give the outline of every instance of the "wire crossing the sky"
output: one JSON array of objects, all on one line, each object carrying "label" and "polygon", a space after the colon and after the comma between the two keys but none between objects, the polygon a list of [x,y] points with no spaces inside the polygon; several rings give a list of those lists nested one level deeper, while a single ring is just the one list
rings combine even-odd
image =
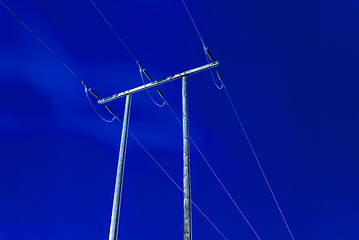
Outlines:
[{"label": "wire crossing the sky", "polygon": [[[130,134],[135,140],[143,149],[158,166],[166,175],[175,185],[183,194],[183,190],[176,182],[167,172],[159,163],[149,152],[140,142],[133,134],[129,131]],[[227,239],[225,236],[217,227],[205,214],[191,199],[191,202],[196,208],[206,219],[221,235],[223,238],[227,240]],[[121,122],[117,117],[117,119],[122,125],[122,120]]]},{"label": "wire crossing the sky", "polygon": [[108,105],[105,105],[106,109],[115,117],[111,120],[107,120],[101,116],[92,104],[88,96],[88,92],[86,91],[90,91],[96,98],[99,98],[99,96],[80,79],[64,62],[47,46],[40,38],[17,17],[1,0],[0,2],[16,19],[33,35],[49,52],[57,59],[61,62],[63,66],[77,78],[83,84],[85,88],[85,92],[90,103],[92,107],[95,111],[104,121],[108,122],[112,122],[116,116],[112,110]]},{"label": "wire crossing the sky", "polygon": [[107,20],[99,9],[92,0],[90,0],[93,5],[105,21],[114,33],[124,46],[135,61],[137,62],[137,60],[128,48],[123,41],[116,32],[111,25]]},{"label": "wire crossing the sky", "polygon": [[[82,83],[85,88],[85,92],[88,100],[94,110],[100,118],[106,122],[112,122],[116,119],[121,123],[121,121],[115,114],[109,106],[105,105],[106,109],[113,115],[113,120],[108,120],[102,117],[93,105],[89,97],[88,92],[92,92],[90,93],[99,100],[99,96],[80,79],[62,60],[35,34],[28,27],[1,1],[0,2],[20,23],[39,41],[54,57],[55,57]],[[130,134],[135,140],[159,167],[176,186],[183,192],[183,190],[173,179],[158,162],[141,143],[130,131]],[[207,220],[220,234],[223,238],[227,240],[225,236],[216,226],[204,213],[191,199],[191,202],[196,208]],[[143,81],[142,72],[149,78],[150,78],[147,72],[141,66],[137,60],[133,57],[136,61],[140,68],[141,76]],[[163,105],[165,105],[167,102],[164,97],[160,90],[157,87],[157,90],[161,97],[164,101]],[[108,24],[109,24],[102,14],[101,14]],[[109,26],[113,29],[111,25]],[[117,36],[116,32],[113,30]],[[129,53],[133,56],[131,52]],[[122,40],[118,37],[122,41]]]},{"label": "wire crossing the sky", "polygon": [[256,154],[249,138],[240,119],[238,114],[230,97],[226,88],[224,86],[224,89],[232,107],[234,111],[238,121],[240,125],[248,143],[254,156],[262,174],[269,189],[277,207],[286,226],[292,239],[294,240],[294,238],[287,222],[283,213],[277,200],[266,176],[262,167]]},{"label": "wire crossing the sky", "polygon": [[[145,84],[143,76],[143,73],[148,79],[148,80],[152,82],[152,79],[148,73],[145,68],[142,67],[138,60],[137,60],[129,49],[124,42],[119,36],[112,26],[108,21],[106,18],[99,9],[95,3],[91,0],[90,0],[93,5],[107,24],[123,45],[135,61],[139,67],[140,74],[143,84]],[[165,105],[165,101],[163,104],[158,104],[152,97],[147,89],[146,90],[146,91],[149,97],[155,105],[159,107],[163,107]],[[156,88],[161,98],[164,99],[163,95],[159,89],[160,88]]]},{"label": "wire crossing the sky", "polygon": [[[234,200],[228,191],[220,180],[202,153],[194,142],[193,139],[189,138],[194,144],[209,167],[216,178],[238,210],[257,237],[260,240],[260,238],[257,233],[247,219]],[[105,21],[115,34],[127,50],[131,55],[138,65],[140,69],[141,78],[144,85],[145,85],[145,83],[143,78],[143,74],[145,74],[150,81],[152,82],[152,80],[148,73],[142,67],[127,47],[123,41],[116,32],[99,9],[92,0],[90,0],[91,2],[100,14]],[[211,60],[213,64],[213,58],[208,48],[205,44],[193,19],[184,1],[182,0],[183,4],[184,4],[189,15],[195,27],[197,32],[201,39],[205,53],[206,53],[207,62],[209,63],[210,59]],[[166,104],[167,104],[170,109],[175,117],[180,123],[182,125],[175,113],[173,111],[169,104],[160,90],[157,87],[157,90],[159,94],[164,101],[162,105],[159,104],[154,101],[152,97],[149,93],[147,89],[146,90],[150,98],[157,106],[162,107]],[[218,77],[222,83],[221,87],[216,86],[220,89],[223,87],[223,83],[222,78],[218,70],[216,68],[216,72]],[[211,69],[211,74],[214,82],[216,85],[214,78],[213,74]]]},{"label": "wire crossing the sky", "polygon": [[[190,18],[197,33],[202,43],[203,49],[205,53],[207,61],[207,63],[213,62],[213,58],[211,53],[210,53],[209,49],[205,44],[203,39],[193,18],[184,0],[182,0],[182,2]],[[213,81],[215,85],[218,89],[222,89],[223,87],[223,83],[222,78],[220,74],[218,69],[216,69],[216,73],[222,84],[220,87],[218,86],[216,82],[211,68],[210,71]]]},{"label": "wire crossing the sky", "polygon": [[[197,145],[194,141],[190,135],[189,138],[195,147],[202,157],[209,168],[226,193],[235,206],[251,229],[259,240],[261,240],[259,236],[248,220],[245,216],[244,214],[238,206],[237,204],[231,195],[222,182],[209,163]],[[182,124],[180,120],[177,116],[173,110],[170,106],[168,102],[167,101],[167,105],[181,126],[182,126]]]},{"label": "wire crossing the sky", "polygon": [[[85,87],[85,91],[88,99],[91,105],[99,116],[105,121],[110,122],[114,121],[116,119],[121,122],[110,108],[106,104],[105,106],[110,113],[115,117],[110,121],[103,118],[101,116],[94,107],[91,102],[88,95],[88,91],[92,93],[97,99],[99,98],[97,94],[82,81],[45,43],[20,20],[1,0],[0,2],[23,26],[44,46],[44,47],[68,69]],[[264,172],[261,166],[256,154],[241,122],[239,118],[238,114],[230,97],[220,75],[218,70],[216,70],[217,75],[222,84],[220,88],[216,83],[217,88],[222,89],[223,87],[231,104],[236,116],[248,142],[257,162],[274,200],[286,225],[287,228],[293,240],[294,238],[287,223],[270,185]],[[92,0],[90,0],[100,14],[130,54],[139,66],[142,80],[144,82],[142,73],[143,75],[144,73],[151,82],[152,80],[149,75],[146,71],[139,63],[107,20],[97,7]],[[209,51],[208,47],[204,43],[203,39],[184,1],[182,0],[183,3],[199,36],[203,45],[206,56],[208,62],[213,60],[212,56]],[[245,219],[252,229],[255,232],[249,223],[228,192],[198,148],[191,138],[191,140],[194,144],[220,183],[236,206],[239,211]],[[205,217],[217,230],[226,240],[224,236],[194,203],[192,202],[194,205]],[[167,103],[162,93],[157,88],[157,90],[164,102],[162,106]],[[135,139],[141,146],[150,156],[154,160],[155,160],[137,139],[131,134]],[[155,161],[160,167],[168,176],[173,182],[173,180],[159,164]],[[212,78],[214,79],[213,73],[211,71]],[[255,233],[259,240],[261,238]],[[168,105],[172,112],[173,112],[169,105]],[[154,101],[151,96],[149,97]],[[178,117],[174,114],[176,118]]]},{"label": "wire crossing the sky", "polygon": [[[218,77],[221,82],[221,87],[218,86],[215,81],[213,74],[211,69],[211,73],[214,83],[218,89],[224,89],[227,96],[229,100],[235,114],[244,134],[247,141],[255,158],[258,165],[267,185],[269,189],[277,207],[285,224],[288,231],[292,239],[293,240],[294,240],[293,234],[292,233],[286,220],[277,200],[271,187],[262,167],[256,154],[248,136],[241,121],[234,105],[227,90],[220,74],[218,70],[216,70],[217,74]],[[182,0],[183,3],[192,22],[199,36],[204,48],[205,53],[207,60],[207,62],[212,61],[213,63],[213,58],[205,44],[203,39],[193,18],[184,0]]]},{"label": "wire crossing the sky", "polygon": [[[124,46],[136,62],[140,69],[140,73],[143,84],[145,85],[143,74],[145,74],[148,79],[152,82],[151,78],[147,72],[140,64],[125,44],[123,40],[122,40],[102,13],[92,0],[90,0],[99,13]],[[194,142],[192,138],[190,139],[196,147],[216,178],[238,210],[257,237],[260,240],[260,238],[254,229],[236,203],[216,174],[198,147]],[[195,23],[184,1],[182,1],[191,19],[202,42],[204,50],[206,54],[208,64],[211,59],[213,64],[213,58],[208,48],[205,44]],[[146,90],[150,98],[157,106],[162,107],[166,104],[170,109],[175,117],[180,123],[182,125],[175,113],[173,111],[169,104],[160,90],[156,88],[159,94],[164,101],[162,105],[156,103],[152,97],[149,93],[147,89]],[[222,83],[221,87],[218,87],[215,82],[213,74],[211,69],[211,74],[214,82],[219,89],[223,88],[223,84],[222,78],[218,70],[216,68],[216,72],[218,77]],[[150,156],[156,163],[166,174],[175,184],[175,185],[183,191],[166,172],[155,160],[151,155]],[[200,211],[206,218],[217,230],[225,239],[224,235],[217,229],[217,228],[204,214],[201,210]],[[200,209],[194,204],[198,210]]]}]

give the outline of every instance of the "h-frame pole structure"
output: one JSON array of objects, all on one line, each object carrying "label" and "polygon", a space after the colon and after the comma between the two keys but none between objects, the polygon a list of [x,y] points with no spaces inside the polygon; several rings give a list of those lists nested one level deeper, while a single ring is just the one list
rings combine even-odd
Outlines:
[{"label": "h-frame pole structure", "polygon": [[121,97],[126,96],[126,100],[123,123],[120,146],[116,179],[115,190],[114,195],[110,229],[109,240],[117,240],[118,234],[119,218],[121,198],[122,192],[123,178],[125,157],[129,124],[131,97],[133,93],[141,91],[182,77],[182,108],[183,130],[183,192],[184,200],[183,198],[184,216],[184,240],[192,240],[192,228],[191,205],[190,176],[189,151],[188,115],[187,90],[187,76],[199,72],[219,66],[218,61],[180,73],[170,76],[169,77],[146,84],[140,86],[99,100],[98,103],[103,104]]}]

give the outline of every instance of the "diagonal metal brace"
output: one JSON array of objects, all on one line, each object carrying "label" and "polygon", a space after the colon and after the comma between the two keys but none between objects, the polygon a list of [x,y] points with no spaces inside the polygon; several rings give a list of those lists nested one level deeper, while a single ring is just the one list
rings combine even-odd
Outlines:
[{"label": "diagonal metal brace", "polygon": [[198,67],[181,73],[176,74],[160,80],[154,81],[150,83],[125,91],[102,99],[98,100],[98,104],[103,104],[114,100],[120,98],[129,94],[131,94],[150,88],[166,83],[173,80],[177,79],[196,73],[213,68],[219,66],[219,62],[218,61]]}]

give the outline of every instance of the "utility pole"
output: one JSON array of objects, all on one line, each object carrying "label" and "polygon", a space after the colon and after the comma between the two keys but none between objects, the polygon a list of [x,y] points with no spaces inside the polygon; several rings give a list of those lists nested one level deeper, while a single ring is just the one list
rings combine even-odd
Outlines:
[{"label": "utility pole", "polygon": [[110,231],[109,236],[109,240],[117,240],[119,216],[120,212],[120,207],[122,192],[123,177],[125,160],[126,147],[127,143],[128,131],[130,111],[131,99],[131,94],[126,95],[126,101],[125,108],[121,138],[119,154],[117,171],[116,178],[115,190],[114,195],[112,212],[111,219]]},{"label": "utility pole", "polygon": [[184,216],[184,240],[192,240],[191,205],[190,177],[189,151],[189,145],[188,120],[187,85],[187,78],[185,75],[182,79],[182,109],[183,131],[183,192],[184,200],[183,198]]},{"label": "utility pole", "polygon": [[131,98],[132,94],[146,89],[160,85],[179,78],[182,78],[182,107],[183,129],[183,192],[184,200],[183,198],[184,214],[184,240],[192,240],[192,227],[191,204],[190,177],[189,150],[188,116],[187,89],[187,76],[196,73],[219,66],[219,62],[214,62],[177,74],[170,76],[169,77],[146,84],[140,86],[99,100],[98,103],[103,104],[116,99],[126,96],[126,102],[121,139],[117,171],[115,189],[109,237],[109,240],[117,240],[118,234],[119,217],[122,189],[125,156],[129,121]]}]

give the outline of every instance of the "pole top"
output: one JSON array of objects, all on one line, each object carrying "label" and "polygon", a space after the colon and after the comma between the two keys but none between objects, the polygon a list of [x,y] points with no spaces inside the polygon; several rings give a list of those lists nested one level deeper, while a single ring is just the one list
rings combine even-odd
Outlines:
[{"label": "pole top", "polygon": [[103,104],[133,93],[137,92],[150,88],[169,82],[179,78],[203,71],[219,66],[219,62],[217,61],[216,61],[190,70],[170,76],[166,78],[151,82],[147,84],[139,86],[135,88],[121,92],[117,94],[98,100],[98,104]]}]

